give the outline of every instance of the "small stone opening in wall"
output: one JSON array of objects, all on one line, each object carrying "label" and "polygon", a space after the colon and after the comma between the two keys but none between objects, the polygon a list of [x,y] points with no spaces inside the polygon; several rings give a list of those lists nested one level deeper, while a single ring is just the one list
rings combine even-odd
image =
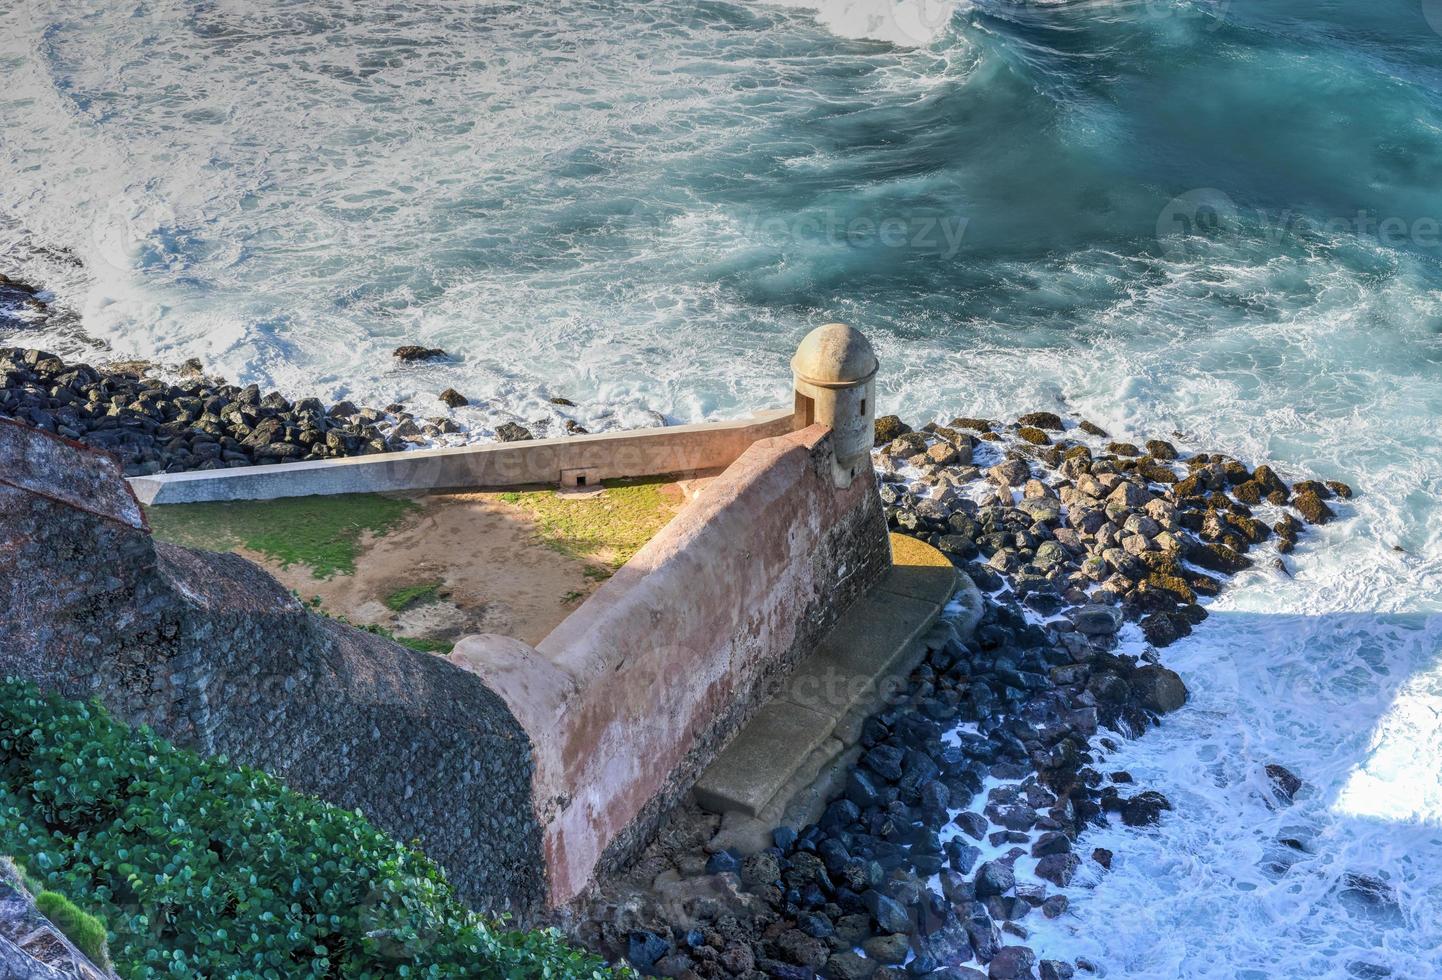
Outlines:
[{"label": "small stone opening in wall", "polygon": [[798,425],[803,428],[808,427],[815,422],[815,404],[813,399],[798,392],[795,401],[795,412],[798,419]]},{"label": "small stone opening in wall", "polygon": [[867,402],[864,398],[860,400],[859,416],[864,417],[866,413],[867,407]]},{"label": "small stone opening in wall", "polygon": [[590,488],[600,486],[602,474],[598,467],[582,467],[580,468],[565,469],[560,472],[559,484],[563,489]]}]

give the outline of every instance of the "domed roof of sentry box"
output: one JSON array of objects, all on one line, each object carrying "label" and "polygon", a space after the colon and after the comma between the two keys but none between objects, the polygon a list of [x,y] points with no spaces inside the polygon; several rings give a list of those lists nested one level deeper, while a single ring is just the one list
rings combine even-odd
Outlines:
[{"label": "domed roof of sentry box", "polygon": [[819,327],[809,333],[800,344],[792,360],[792,368],[798,379],[822,387],[847,387],[866,382],[876,374],[879,365],[872,346],[863,334],[848,325],[840,323],[830,323]]}]

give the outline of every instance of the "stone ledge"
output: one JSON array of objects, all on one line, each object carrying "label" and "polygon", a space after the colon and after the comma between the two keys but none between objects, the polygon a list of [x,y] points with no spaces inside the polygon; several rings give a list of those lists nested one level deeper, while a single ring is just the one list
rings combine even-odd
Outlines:
[{"label": "stone ledge", "polygon": [[862,722],[884,701],[891,679],[906,676],[922,648],[921,638],[927,634],[960,585],[964,594],[959,626],[964,637],[976,624],[969,610],[981,608],[976,588],[940,552],[917,539],[891,534],[894,566],[865,596],[857,600],[787,680],[781,690],[730,743],[705,771],[694,788],[696,802],[709,811],[731,815],[731,821],[755,832],[785,811],[790,803],[823,794],[807,792],[857,740]]}]

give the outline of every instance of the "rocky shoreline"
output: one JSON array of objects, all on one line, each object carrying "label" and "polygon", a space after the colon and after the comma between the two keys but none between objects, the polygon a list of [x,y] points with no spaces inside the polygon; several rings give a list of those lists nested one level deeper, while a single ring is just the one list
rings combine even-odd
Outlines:
[{"label": "rocky shoreline", "polygon": [[[1286,484],[1271,467],[1206,453],[1185,454],[1167,440],[1119,443],[1094,424],[1039,411],[1008,425],[965,417],[912,429],[896,417],[878,419],[875,462],[889,525],[941,549],[989,596],[975,634],[961,637],[943,620],[903,693],[865,724],[861,758],[815,825],[775,828],[772,847],[750,855],[728,850],[717,818],[683,805],[640,859],[601,882],[590,903],[565,925],[575,938],[613,960],[626,960],[646,974],[690,978],[885,980],[925,976],[946,980],[1063,978],[1094,971],[1094,964],[1043,959],[1028,944],[1028,916],[1063,917],[1074,875],[1105,873],[1112,855],[1078,843],[1089,827],[1114,821],[1141,828],[1162,820],[1172,803],[1103,764],[1118,739],[1138,736],[1188,699],[1184,680],[1161,664],[1160,650],[1191,632],[1231,576],[1259,565],[1280,568],[1307,526],[1329,522],[1352,490],[1339,482]],[[286,398],[208,378],[194,361],[166,380],[138,364],[96,368],[37,350],[0,348],[0,413],[116,454],[128,475],[352,456],[402,449],[455,430],[450,419],[419,420],[396,404],[380,410]],[[1289,801],[1301,782],[1279,765],[1265,767],[1280,806]]]},{"label": "rocky shoreline", "polygon": [[[1164,439],[1137,446],[1114,442],[1098,426],[1037,412],[1007,426],[972,418],[913,431],[895,417],[878,420],[876,464],[890,524],[945,551],[989,596],[975,635],[963,639],[944,620],[926,640],[926,657],[911,675],[905,694],[866,722],[861,759],[814,826],[776,828],[772,847],[749,856],[723,849],[718,818],[682,806],[638,862],[605,880],[570,930],[582,942],[649,975],[697,978],[878,980],[1061,979],[1100,971],[1097,964],[1043,959],[1028,944],[1028,916],[1063,917],[1074,875],[1106,873],[1113,855],[1079,843],[1088,828],[1115,822],[1140,829],[1164,819],[1173,804],[1123,772],[1105,773],[1105,757],[1121,738],[1137,737],[1189,698],[1183,679],[1162,664],[1158,651],[1191,631],[1232,575],[1263,562],[1281,568],[1306,525],[1327,522],[1352,490],[1341,483],[1284,483],[1272,469],[1213,454],[1184,455]],[[1286,805],[1302,783],[1275,763],[1265,769],[1278,805]]]},{"label": "rocky shoreline", "polygon": [[[167,373],[141,361],[97,366],[65,360],[44,350],[0,347],[0,414],[114,454],[130,476],[358,456],[409,449],[461,431],[456,422],[446,417],[420,418],[398,403],[381,408],[359,407],[347,400],[327,405],[314,397],[292,401],[277,392],[262,393],[257,385],[240,386],[207,376],[195,359]],[[534,438],[528,428],[507,422],[496,429],[501,442]]]}]

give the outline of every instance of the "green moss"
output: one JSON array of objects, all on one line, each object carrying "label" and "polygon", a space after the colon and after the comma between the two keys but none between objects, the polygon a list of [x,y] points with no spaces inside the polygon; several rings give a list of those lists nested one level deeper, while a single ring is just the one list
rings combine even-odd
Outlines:
[{"label": "green moss", "polygon": [[108,969],[110,965],[106,944],[107,931],[100,919],[80,909],[64,895],[51,891],[42,891],[34,897],[37,910],[48,919],[83,953],[95,964]]},{"label": "green moss", "polygon": [[454,642],[450,641],[400,637],[381,630],[377,630],[399,644],[420,652],[432,653],[444,655],[450,653],[454,647]]},{"label": "green moss", "polygon": [[429,604],[438,601],[440,588],[445,584],[441,581],[433,581],[404,587],[390,594],[384,601],[385,605],[392,611],[399,612],[414,606]]},{"label": "green moss", "polygon": [[547,546],[569,557],[600,563],[611,571],[622,566],[672,518],[674,509],[661,494],[668,481],[608,481],[603,492],[595,495],[559,494],[552,490],[501,493],[501,499],[524,510],[534,519],[541,538]]},{"label": "green moss", "polygon": [[350,494],[291,498],[269,501],[244,501],[158,506],[146,512],[156,538],[192,547],[223,551],[244,547],[286,565],[299,564],[309,567],[316,578],[328,578],[335,574],[354,574],[359,541],[366,530],[381,536],[419,506],[413,501],[374,494]]}]

